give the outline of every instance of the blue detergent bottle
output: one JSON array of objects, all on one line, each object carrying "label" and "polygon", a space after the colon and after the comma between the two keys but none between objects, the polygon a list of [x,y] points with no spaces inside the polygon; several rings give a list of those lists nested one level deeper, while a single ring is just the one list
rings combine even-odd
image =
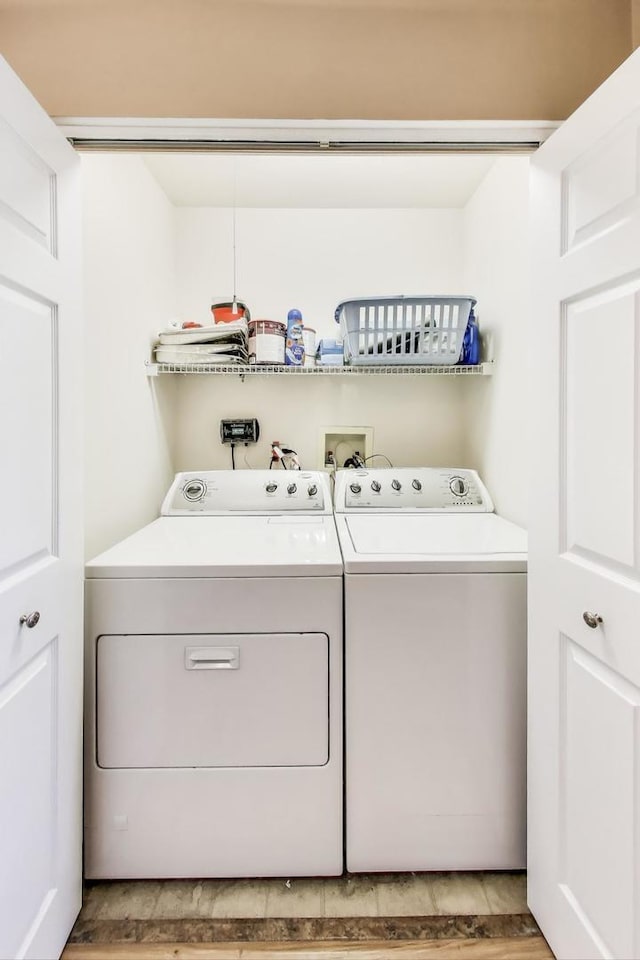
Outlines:
[{"label": "blue detergent bottle", "polygon": [[303,337],[303,323],[301,311],[297,309],[292,309],[288,311],[287,320],[287,326],[285,350],[285,365],[303,366],[305,355]]},{"label": "blue detergent bottle", "polygon": [[472,307],[471,309],[466,329],[464,334],[462,352],[460,362],[465,365],[477,365],[480,361],[480,348],[479,327]]}]

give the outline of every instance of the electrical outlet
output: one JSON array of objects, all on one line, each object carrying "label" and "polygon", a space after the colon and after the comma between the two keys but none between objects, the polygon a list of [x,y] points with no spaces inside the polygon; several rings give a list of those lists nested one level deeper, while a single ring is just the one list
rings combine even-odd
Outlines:
[{"label": "electrical outlet", "polygon": [[220,420],[220,438],[222,443],[244,443],[242,444],[254,443],[258,441],[260,432],[258,420],[254,418],[250,419]]}]

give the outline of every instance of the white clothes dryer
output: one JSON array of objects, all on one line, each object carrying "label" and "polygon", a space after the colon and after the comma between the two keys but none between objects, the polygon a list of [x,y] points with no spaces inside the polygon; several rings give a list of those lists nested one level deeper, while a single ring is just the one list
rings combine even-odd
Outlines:
[{"label": "white clothes dryer", "polygon": [[526,761],[526,533],[495,514],[488,492],[474,471],[425,468],[338,471],[334,506],[345,571],[345,680],[346,866],[349,871],[413,871],[523,868],[525,864]]},{"label": "white clothes dryer", "polygon": [[327,477],[321,472],[252,471],[178,473],[163,505],[160,518],[86,564],[86,753],[85,874],[88,878],[229,877],[339,875],[343,867],[342,786],[342,566]]}]

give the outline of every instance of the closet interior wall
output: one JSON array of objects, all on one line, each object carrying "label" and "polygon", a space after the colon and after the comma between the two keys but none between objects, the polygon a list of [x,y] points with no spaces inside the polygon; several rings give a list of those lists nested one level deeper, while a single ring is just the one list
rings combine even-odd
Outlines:
[{"label": "closet interior wall", "polygon": [[530,386],[536,352],[545,348],[536,340],[535,317],[530,317],[528,157],[506,157],[498,158],[464,209],[464,288],[476,296],[484,349],[494,360],[494,371],[489,383],[471,378],[461,383],[464,400],[464,445],[468,462],[479,471],[492,495],[497,511],[507,519],[526,527],[529,476],[535,465],[531,457],[528,418]]},{"label": "closet interior wall", "polygon": [[[527,157],[498,157],[465,206],[436,208],[239,208],[235,211],[237,294],[250,305],[253,316],[284,320],[290,307],[298,307],[319,338],[339,335],[332,314],[342,298],[392,292],[470,293],[477,297],[482,335],[496,362],[493,377],[357,376],[238,376],[198,375],[146,377],[144,364],[157,333],[173,319],[209,322],[211,300],[230,298],[233,288],[233,210],[229,207],[173,206],[140,155],[83,154],[87,392],[87,556],[94,555],[153,519],[175,471],[230,468],[230,449],[219,442],[220,418],[257,417],[262,428],[259,444],[237,451],[237,466],[268,467],[272,440],[294,447],[304,467],[316,468],[321,427],[343,424],[374,427],[373,449],[397,465],[469,466],[480,470],[502,514],[518,523],[526,523],[527,415],[526,356],[531,333],[527,316]],[[339,462],[350,453],[345,447],[335,452]]]},{"label": "closet interior wall", "polygon": [[174,209],[139,156],[82,154],[85,348],[86,375],[85,400],[85,494],[86,558],[92,557],[154,519],[174,473],[171,450],[176,430],[173,377],[147,379],[143,366],[157,331],[175,311],[175,248]]},{"label": "closet interior wall", "polygon": [[[397,291],[458,289],[461,283],[463,214],[460,209],[241,209],[236,212],[238,295],[251,306],[252,316],[285,321],[288,309],[298,307],[318,338],[340,335],[333,316],[336,306],[344,298]],[[401,377],[269,377],[250,378],[194,376],[181,383],[177,403],[180,430],[176,436],[175,459],[178,469],[230,467],[230,451],[219,443],[218,424],[220,417],[259,417],[262,440],[239,456],[239,464],[244,466],[244,453],[252,467],[268,467],[271,442],[278,440],[296,449],[303,467],[316,468],[321,427],[340,424],[370,426],[374,429],[374,452],[386,455],[396,465],[457,462],[463,453],[459,428],[463,400],[457,385],[442,378]],[[176,211],[180,316],[204,321],[212,296],[229,299],[232,276],[231,209],[181,208]],[[350,455],[347,447],[336,451],[339,464]]]}]

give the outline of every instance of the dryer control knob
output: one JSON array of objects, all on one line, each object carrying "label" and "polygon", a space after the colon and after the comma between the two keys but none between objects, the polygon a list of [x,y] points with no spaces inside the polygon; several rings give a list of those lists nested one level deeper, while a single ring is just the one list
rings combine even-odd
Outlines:
[{"label": "dryer control knob", "polygon": [[189,501],[194,502],[202,499],[206,491],[206,484],[201,480],[195,479],[186,482],[182,490],[184,497]]},{"label": "dryer control knob", "polygon": [[449,483],[450,491],[456,496],[461,497],[466,495],[468,491],[468,486],[464,478],[458,476],[451,478]]},{"label": "dryer control knob", "polygon": [[316,484],[310,484],[308,487],[308,495],[311,497],[316,496],[318,489]]},{"label": "dryer control knob", "polygon": [[379,481],[375,480],[374,479],[371,483],[371,488],[375,493],[380,492],[381,488],[381,485]]},{"label": "dryer control knob", "polygon": [[294,483],[290,483],[287,487],[287,493],[290,494],[295,494],[297,490],[297,485]]},{"label": "dryer control knob", "polygon": [[416,479],[415,478],[412,482],[412,487],[417,491],[421,491],[422,489],[422,484],[420,480]]},{"label": "dryer control knob", "polygon": [[359,483],[355,482],[350,484],[350,489],[353,494],[359,494],[361,491],[361,487]]},{"label": "dryer control knob", "polygon": [[267,493],[274,493],[277,489],[277,483],[271,481],[267,483],[265,488]]},{"label": "dryer control knob", "polygon": [[392,488],[396,491],[400,491],[402,486],[400,481],[396,479],[393,479],[391,483]]}]

